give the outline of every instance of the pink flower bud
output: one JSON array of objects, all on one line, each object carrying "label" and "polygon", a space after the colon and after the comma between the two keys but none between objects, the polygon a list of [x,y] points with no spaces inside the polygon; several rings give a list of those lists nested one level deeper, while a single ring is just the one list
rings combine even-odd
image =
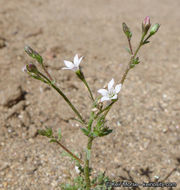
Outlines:
[{"label": "pink flower bud", "polygon": [[150,25],[150,17],[148,16],[146,16],[143,23],[145,26]]},{"label": "pink flower bud", "polygon": [[146,16],[142,24],[142,31],[144,34],[148,34],[147,33],[151,25],[150,21],[150,17],[148,16]]},{"label": "pink flower bud", "polygon": [[32,73],[37,73],[38,71],[37,67],[33,64],[31,63],[27,65],[26,66],[27,70]]}]

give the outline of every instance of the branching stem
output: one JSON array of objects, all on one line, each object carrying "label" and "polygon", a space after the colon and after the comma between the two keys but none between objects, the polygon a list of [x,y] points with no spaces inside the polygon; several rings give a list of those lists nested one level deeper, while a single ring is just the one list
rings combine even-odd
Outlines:
[{"label": "branching stem", "polygon": [[71,156],[81,164],[83,164],[83,161],[74,154],[63,145],[58,141],[54,141],[62,148]]}]

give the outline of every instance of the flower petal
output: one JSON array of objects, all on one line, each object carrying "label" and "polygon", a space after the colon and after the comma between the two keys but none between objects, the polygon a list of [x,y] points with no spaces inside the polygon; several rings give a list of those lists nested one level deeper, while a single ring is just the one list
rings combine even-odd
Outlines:
[{"label": "flower petal", "polygon": [[123,84],[119,84],[115,86],[115,90],[116,94],[120,92],[122,85]]},{"label": "flower petal", "polygon": [[78,55],[77,53],[74,57],[74,64],[75,66],[79,66],[79,60]]},{"label": "flower petal", "polygon": [[76,66],[78,67],[83,58],[83,56],[79,58],[78,63]]},{"label": "flower petal", "polygon": [[110,98],[112,99],[117,99],[117,94],[116,94],[112,97]]},{"label": "flower petal", "polygon": [[114,84],[114,79],[112,77],[112,79],[108,84],[108,90],[111,90]]},{"label": "flower petal", "polygon": [[27,67],[26,66],[28,65],[25,65],[22,69],[23,72],[27,72]]},{"label": "flower petal", "polygon": [[72,70],[72,69],[67,67],[63,67],[62,70]]},{"label": "flower petal", "polygon": [[75,66],[74,65],[72,62],[64,60],[64,63],[66,66],[67,67],[70,69],[71,69]]},{"label": "flower petal", "polygon": [[106,96],[108,93],[109,92],[105,89],[99,89],[98,92],[99,93],[103,96]]},{"label": "flower petal", "polygon": [[101,102],[105,101],[110,100],[110,98],[106,96],[104,96],[101,98]]}]

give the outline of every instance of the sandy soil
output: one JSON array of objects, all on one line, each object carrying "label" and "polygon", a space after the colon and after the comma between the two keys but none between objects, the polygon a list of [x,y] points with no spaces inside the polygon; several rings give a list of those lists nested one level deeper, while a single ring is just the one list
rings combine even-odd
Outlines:
[{"label": "sandy soil", "polygon": [[82,134],[77,123],[70,119],[74,114],[58,94],[47,86],[28,77],[21,69],[24,65],[32,60],[24,52],[23,48],[27,44],[41,53],[45,60],[49,70],[66,94],[87,119],[90,109],[90,101],[87,97],[87,92],[82,84],[71,71],[61,71],[64,59],[71,60],[76,53],[85,56],[82,66],[85,74],[94,94],[97,95],[97,90],[102,87],[113,78],[119,81],[130,57],[125,50],[127,42],[122,30],[121,24],[125,21],[133,31],[133,48],[137,45],[141,32],[141,23],[144,17],[150,15],[152,23],[159,22],[161,27],[157,35],[152,38],[151,43],[142,49],[139,54],[142,63],[130,72],[121,92],[119,101],[110,112],[108,118],[110,126],[113,130],[112,134],[104,138],[97,139],[93,145],[92,162],[95,172],[104,171],[112,180],[120,181],[124,177],[128,178],[127,170],[135,181],[140,183],[147,180],[146,176],[142,175],[142,170],[150,169],[150,176],[153,181],[157,175],[162,181],[175,167],[176,169],[165,182],[176,182],[178,186],[174,189],[180,189],[180,170],[178,164],[180,160],[180,76],[179,67],[180,61],[179,57],[180,47],[180,17],[179,10],[180,0],[154,0],[150,1],[146,0],[75,0],[31,0],[27,1],[19,0],[0,0],[0,7],[0,129],[0,190],[52,190],[60,189],[59,184],[63,182],[68,182],[76,175],[73,164],[69,158],[62,156],[62,150],[57,145],[48,143],[46,138],[37,136],[37,129],[52,127],[55,132],[61,127],[63,136],[62,143],[77,153],[83,152],[86,144],[86,139]]}]

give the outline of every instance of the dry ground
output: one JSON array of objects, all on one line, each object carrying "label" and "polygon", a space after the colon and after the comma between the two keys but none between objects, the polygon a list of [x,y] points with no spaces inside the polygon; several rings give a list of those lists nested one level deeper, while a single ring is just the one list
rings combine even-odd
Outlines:
[{"label": "dry ground", "polygon": [[[161,27],[157,35],[152,38],[151,43],[145,46],[139,53],[141,64],[131,71],[120,94],[119,101],[110,112],[108,118],[110,126],[113,130],[112,134],[104,138],[97,139],[93,145],[95,149],[92,153],[92,164],[96,172],[103,171],[114,180],[121,180],[121,176],[128,177],[124,169],[129,170],[134,180],[140,182],[146,180],[145,176],[140,176],[140,170],[148,168],[152,171],[150,175],[153,181],[155,176],[159,176],[162,180],[174,168],[178,168],[177,161],[180,156],[180,84],[179,60],[180,44],[180,15],[179,10],[180,0],[151,0],[53,0],[0,0],[0,114],[0,190],[58,190],[60,183],[70,181],[72,177],[76,175],[73,164],[68,157],[62,157],[62,150],[56,144],[49,144],[47,139],[36,135],[37,129],[51,127],[56,131],[61,128],[63,136],[62,143],[76,152],[83,152],[86,144],[86,139],[82,134],[77,123],[69,119],[74,115],[70,109],[57,93],[45,85],[28,77],[21,69],[23,65],[32,60],[24,52],[23,48],[27,43],[42,54],[50,71],[66,94],[81,111],[84,117],[88,117],[90,106],[90,101],[87,97],[87,92],[81,83],[71,71],[61,71],[64,59],[71,60],[76,53],[86,57],[81,65],[94,94],[97,95],[97,89],[101,88],[114,76],[115,82],[119,81],[130,57],[125,50],[127,42],[122,30],[121,24],[124,20],[133,31],[133,47],[136,46],[141,33],[141,23],[144,17],[150,15],[152,23],[159,22]],[[166,181],[175,182],[179,185],[174,189],[180,189],[180,170],[176,170]]]}]

